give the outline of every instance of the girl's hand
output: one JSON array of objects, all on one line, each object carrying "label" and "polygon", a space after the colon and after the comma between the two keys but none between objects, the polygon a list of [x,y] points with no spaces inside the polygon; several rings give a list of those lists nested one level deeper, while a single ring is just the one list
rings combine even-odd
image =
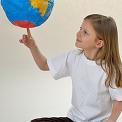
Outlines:
[{"label": "girl's hand", "polygon": [[22,39],[18,40],[21,42],[19,43],[22,43],[29,48],[31,48],[35,46],[35,42],[33,38],[32,37],[30,30],[27,28],[27,35],[25,34],[23,34]]}]

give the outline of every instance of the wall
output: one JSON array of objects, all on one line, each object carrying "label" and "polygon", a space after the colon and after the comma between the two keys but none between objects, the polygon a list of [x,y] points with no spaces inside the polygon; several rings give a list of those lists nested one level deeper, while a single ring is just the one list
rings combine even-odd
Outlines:
[{"label": "wall", "polygon": [[[7,19],[1,7],[0,8],[0,67],[0,122],[28,122],[34,118],[48,116],[66,116],[67,111],[70,107],[71,95],[71,82],[70,78],[64,78],[57,81],[52,78],[49,72],[43,72],[39,70],[34,62],[29,50],[21,44],[20,45],[19,40],[24,32],[25,34],[27,30],[13,26]],[[74,48],[74,45],[76,37],[76,32],[78,31],[84,17],[89,14],[94,13],[104,14],[105,15],[114,17],[116,21],[118,27],[119,35],[119,42],[121,57],[122,55],[122,50],[121,52],[122,44],[122,25],[121,10],[122,0],[100,0],[102,1],[94,0],[57,0],[54,8],[52,13],[50,17],[46,22],[46,23],[39,27],[31,30],[32,34],[36,41],[39,46],[40,50],[49,58],[59,54],[68,50]],[[118,122],[122,121],[121,115]]]}]

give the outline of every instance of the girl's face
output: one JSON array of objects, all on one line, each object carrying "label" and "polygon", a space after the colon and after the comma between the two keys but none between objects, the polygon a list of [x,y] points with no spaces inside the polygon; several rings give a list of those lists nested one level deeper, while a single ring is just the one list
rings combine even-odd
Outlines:
[{"label": "girl's face", "polygon": [[76,41],[75,46],[79,48],[83,48],[81,49],[88,51],[86,50],[92,51],[90,50],[96,49],[97,39],[98,41],[96,34],[96,33],[92,25],[89,20],[85,20],[82,24],[82,26],[81,26],[79,31],[77,32],[76,37]]}]

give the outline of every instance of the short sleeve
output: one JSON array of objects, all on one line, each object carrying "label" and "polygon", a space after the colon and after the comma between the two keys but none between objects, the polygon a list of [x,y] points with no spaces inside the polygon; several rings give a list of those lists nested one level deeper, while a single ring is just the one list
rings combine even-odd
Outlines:
[{"label": "short sleeve", "polygon": [[109,90],[112,100],[122,101],[122,88],[113,87],[115,88],[113,88],[109,87]]},{"label": "short sleeve", "polygon": [[68,58],[70,54],[70,52],[66,52],[68,53],[65,53],[61,55],[55,57],[51,59],[47,60],[48,65],[49,69],[49,70],[51,73],[54,79],[56,79],[56,80],[61,78],[69,76],[70,74],[68,62]]}]

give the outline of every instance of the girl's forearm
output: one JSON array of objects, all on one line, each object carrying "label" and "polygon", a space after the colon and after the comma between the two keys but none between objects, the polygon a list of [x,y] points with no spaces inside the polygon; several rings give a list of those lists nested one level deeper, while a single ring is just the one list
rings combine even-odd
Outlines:
[{"label": "girl's forearm", "polygon": [[111,115],[108,120],[107,122],[116,122],[122,111],[122,101],[113,101],[113,106]]},{"label": "girl's forearm", "polygon": [[31,53],[37,65],[40,69],[45,71],[49,70],[47,63],[47,59],[46,58],[40,51],[36,45],[34,45],[34,46],[30,48]]}]

